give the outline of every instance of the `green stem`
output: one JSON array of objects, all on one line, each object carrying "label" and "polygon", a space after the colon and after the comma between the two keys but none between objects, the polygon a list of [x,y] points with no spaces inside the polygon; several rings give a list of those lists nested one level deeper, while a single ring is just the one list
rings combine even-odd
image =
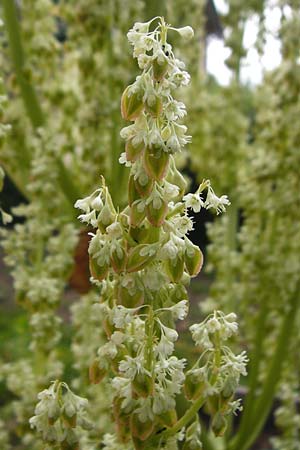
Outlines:
[{"label": "green stem", "polygon": [[271,360],[269,368],[262,393],[256,403],[253,416],[253,420],[251,422],[251,427],[240,446],[236,446],[237,450],[248,450],[256,440],[260,433],[271,410],[277,386],[281,376],[284,361],[288,353],[289,344],[292,337],[296,319],[300,295],[299,294],[300,283],[298,283],[294,294],[291,300],[289,310],[283,319],[280,331],[277,340],[276,350]]},{"label": "green stem", "polygon": [[16,76],[21,92],[25,107],[32,123],[35,128],[42,126],[44,122],[44,118],[36,93],[26,77],[24,69],[24,54],[21,41],[21,36],[15,1],[13,0],[2,0],[4,19],[8,35],[9,44],[11,56],[15,69]]},{"label": "green stem", "polygon": [[[5,24],[7,32],[11,57],[15,70],[17,81],[19,85],[22,99],[32,125],[34,129],[41,127],[45,124],[45,118],[35,91],[26,76],[24,68],[25,68],[25,57],[22,44],[20,28],[16,5],[14,0],[3,0],[3,11]],[[80,196],[68,172],[65,168],[61,160],[57,158],[58,172],[58,181],[67,200],[71,203],[72,209],[75,201]],[[24,152],[26,152],[26,146],[23,146],[20,158],[24,159]],[[28,160],[28,167],[30,164],[31,157],[27,153],[26,157]],[[73,212],[74,220],[75,216]]]},{"label": "green stem", "polygon": [[170,428],[164,432],[159,436],[162,438],[167,438],[174,435],[175,434],[188,424],[188,423],[192,421],[194,417],[198,412],[201,408],[205,402],[205,398],[199,397],[179,420]]},{"label": "green stem", "polygon": [[253,416],[253,407],[255,400],[258,381],[258,375],[261,358],[263,351],[263,347],[262,343],[264,340],[266,329],[265,324],[267,316],[268,306],[267,300],[263,298],[262,305],[258,319],[256,323],[256,337],[253,351],[250,357],[251,366],[248,385],[249,389],[246,398],[239,430],[237,436],[232,441],[229,448],[239,449],[241,445],[248,433],[250,428],[250,422]]}]

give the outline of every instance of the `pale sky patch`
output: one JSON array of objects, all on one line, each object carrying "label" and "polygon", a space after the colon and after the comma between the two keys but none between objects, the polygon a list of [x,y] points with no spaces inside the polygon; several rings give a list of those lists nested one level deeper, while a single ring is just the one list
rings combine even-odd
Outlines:
[{"label": "pale sky patch", "polygon": [[[265,11],[267,35],[263,55],[259,55],[258,51],[254,47],[258,32],[259,18],[255,15],[246,23],[244,35],[244,45],[247,50],[247,56],[242,60],[241,75],[241,80],[243,83],[256,84],[260,83],[263,76],[263,72],[272,70],[280,64],[281,59],[280,46],[280,42],[277,38],[277,34],[280,26],[281,13],[279,8],[270,0],[269,4]],[[230,55],[230,49],[226,47],[221,39],[210,38],[208,43],[207,56],[207,69],[210,74],[214,75],[221,85],[229,85],[231,78],[231,72],[225,64],[225,59]],[[225,0],[214,0],[216,7],[220,14],[226,13],[228,9]],[[287,16],[289,13],[288,8],[284,12]]]}]

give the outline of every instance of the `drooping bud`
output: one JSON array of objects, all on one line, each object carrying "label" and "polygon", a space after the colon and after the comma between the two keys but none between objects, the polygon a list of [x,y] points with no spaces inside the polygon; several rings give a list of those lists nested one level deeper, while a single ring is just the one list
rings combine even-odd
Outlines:
[{"label": "drooping bud", "polygon": [[144,202],[140,200],[135,200],[131,206],[130,213],[130,225],[133,227],[138,227],[142,222],[146,216],[146,210]]},{"label": "drooping bud", "polygon": [[115,248],[111,253],[111,259],[110,257],[111,264],[115,272],[119,274],[125,270],[127,260],[127,256],[124,248],[120,246],[120,247]]}]

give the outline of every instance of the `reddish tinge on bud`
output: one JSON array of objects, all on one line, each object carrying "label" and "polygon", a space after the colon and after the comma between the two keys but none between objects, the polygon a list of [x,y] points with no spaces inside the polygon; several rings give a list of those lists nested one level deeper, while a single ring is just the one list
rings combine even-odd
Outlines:
[{"label": "reddish tinge on bud", "polygon": [[96,384],[100,383],[107,373],[105,369],[99,367],[99,359],[97,358],[95,358],[89,368],[89,377],[90,381],[92,384]]},{"label": "reddish tinge on bud", "polygon": [[144,422],[141,422],[137,414],[132,414],[130,420],[130,426],[131,434],[136,437],[142,441],[145,441],[152,433],[154,429],[154,425],[153,421],[148,420]]}]

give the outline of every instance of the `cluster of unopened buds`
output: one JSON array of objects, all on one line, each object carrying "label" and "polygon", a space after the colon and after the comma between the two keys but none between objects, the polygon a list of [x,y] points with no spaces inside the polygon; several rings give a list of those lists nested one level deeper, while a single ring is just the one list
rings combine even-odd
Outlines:
[{"label": "cluster of unopened buds", "polygon": [[[184,319],[188,312],[188,286],[191,278],[197,276],[202,267],[203,257],[200,249],[190,241],[186,234],[193,229],[193,223],[188,214],[188,209],[214,208],[218,214],[230,203],[225,195],[217,198],[208,180],[203,181],[195,193],[185,195],[186,181],[176,167],[174,156],[192,139],[186,133],[188,128],[179,122],[186,113],[184,103],[174,99],[171,93],[178,88],[187,85],[190,79],[183,62],[176,59],[167,40],[167,30],[176,30],[185,40],[194,36],[191,27],[175,29],[166,24],[163,18],[156,18],[149,22],[136,24],[127,36],[134,49],[134,54],[142,71],[134,83],[126,88],[121,99],[122,118],[134,122],[121,130],[121,136],[126,142],[120,161],[130,168],[128,187],[128,205],[121,211],[116,210],[103,177],[101,187],[88,197],[77,201],[75,206],[83,211],[79,218],[95,230],[91,235],[89,250],[91,279],[101,290],[100,302],[94,305],[95,313],[101,318],[109,341],[100,348],[90,367],[90,381],[97,384],[106,376],[111,377],[114,394],[113,409],[119,446],[128,443],[140,449],[163,448],[185,438],[185,450],[201,448],[197,409],[193,414],[188,410],[185,416],[178,420],[176,410],[176,398],[184,386],[188,398],[193,401],[201,395],[204,400],[219,398],[226,392],[226,400],[214,413],[223,417],[227,411],[238,409],[231,401],[240,375],[245,373],[245,358],[238,362],[228,348],[221,345],[223,341],[236,332],[237,326],[232,317],[218,313],[202,325],[195,325],[192,331],[198,345],[205,343],[203,356],[198,362],[198,366],[185,373],[186,360],[173,355],[175,343],[178,337],[175,321]],[[223,429],[216,417],[214,427],[220,435]],[[158,20],[158,26],[150,32],[154,20]],[[192,423],[184,435],[184,428]],[[203,341],[201,333],[208,334]]]}]

